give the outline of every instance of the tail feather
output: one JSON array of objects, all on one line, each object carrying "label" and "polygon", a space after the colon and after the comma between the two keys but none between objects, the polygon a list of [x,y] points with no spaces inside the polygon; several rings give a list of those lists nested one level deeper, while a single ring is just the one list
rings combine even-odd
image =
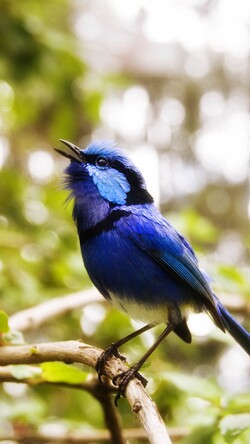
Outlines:
[{"label": "tail feather", "polygon": [[223,322],[223,324],[225,328],[230,334],[239,344],[246,352],[249,356],[250,354],[250,333],[245,330],[234,318],[224,306],[217,300],[218,301],[218,305],[217,306]]}]

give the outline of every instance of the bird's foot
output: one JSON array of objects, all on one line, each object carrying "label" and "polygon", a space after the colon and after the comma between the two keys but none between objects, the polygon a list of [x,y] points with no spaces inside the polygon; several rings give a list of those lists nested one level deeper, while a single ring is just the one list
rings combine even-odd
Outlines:
[{"label": "bird's foot", "polygon": [[135,378],[139,379],[143,386],[145,388],[148,382],[138,371],[138,367],[135,363],[135,365],[131,367],[126,371],[121,373],[113,378],[112,382],[116,385],[118,385],[118,390],[115,399],[115,405],[117,406],[118,401],[121,396],[126,397],[126,390],[129,383],[133,378]]},{"label": "bird's foot", "polygon": [[95,367],[96,370],[98,374],[98,378],[101,383],[102,383],[102,378],[105,374],[105,366],[108,360],[112,358],[113,355],[117,358],[121,359],[122,361],[126,361],[125,357],[119,353],[118,349],[115,343],[113,343],[105,350],[103,352],[100,356]]}]

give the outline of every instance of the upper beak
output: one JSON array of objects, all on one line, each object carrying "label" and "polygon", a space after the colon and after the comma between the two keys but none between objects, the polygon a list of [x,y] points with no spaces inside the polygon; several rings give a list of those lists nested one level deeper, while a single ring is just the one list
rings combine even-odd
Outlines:
[{"label": "upper beak", "polygon": [[84,155],[82,151],[75,145],[68,141],[61,139],[58,140],[61,142],[69,148],[72,152],[73,153],[68,153],[59,149],[55,148],[55,152],[56,150],[58,153],[71,160],[79,163],[86,163],[86,160]]}]

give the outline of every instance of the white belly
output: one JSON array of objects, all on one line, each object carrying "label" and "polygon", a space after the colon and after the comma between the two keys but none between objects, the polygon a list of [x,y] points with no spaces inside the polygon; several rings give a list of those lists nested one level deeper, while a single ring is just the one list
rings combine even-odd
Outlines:
[{"label": "white belly", "polygon": [[121,298],[116,297],[113,293],[109,293],[110,301],[115,308],[128,314],[132,319],[139,320],[146,323],[152,323],[154,324],[167,323],[168,319],[168,310],[167,305],[156,306],[154,305],[143,305],[129,299],[125,297]]}]

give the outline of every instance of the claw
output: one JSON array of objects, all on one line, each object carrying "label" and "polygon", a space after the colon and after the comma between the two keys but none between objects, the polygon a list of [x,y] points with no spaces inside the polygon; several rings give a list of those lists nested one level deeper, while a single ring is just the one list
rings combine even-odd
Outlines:
[{"label": "claw", "polygon": [[121,396],[126,397],[126,390],[129,383],[133,378],[136,378],[140,380],[144,388],[146,386],[148,382],[138,371],[137,365],[135,365],[126,371],[121,373],[113,378],[112,383],[113,381],[114,385],[118,385],[118,390],[115,399],[115,405],[118,406],[118,401]]},{"label": "claw", "polygon": [[122,361],[126,361],[126,358],[122,355],[119,352],[115,344],[111,344],[100,356],[95,367],[96,371],[97,371],[98,375],[99,382],[102,383],[102,376],[106,375],[105,374],[105,367],[108,360],[112,358],[112,356],[114,356],[122,360]]},{"label": "claw", "polygon": [[[141,381],[143,387],[147,387],[146,386],[148,382],[138,371],[140,367],[136,364],[128,369],[128,370],[121,373],[114,377],[112,381],[114,385],[118,386],[117,394],[115,398],[115,405],[118,406],[118,401],[121,396],[126,397],[126,390],[129,383],[135,377]],[[106,375],[105,370],[106,362],[114,356],[122,360],[122,361],[126,361],[125,357],[119,353],[118,349],[115,343],[109,346],[100,356],[95,367],[98,374],[98,378],[100,383],[104,383],[103,382],[101,377]]]}]

